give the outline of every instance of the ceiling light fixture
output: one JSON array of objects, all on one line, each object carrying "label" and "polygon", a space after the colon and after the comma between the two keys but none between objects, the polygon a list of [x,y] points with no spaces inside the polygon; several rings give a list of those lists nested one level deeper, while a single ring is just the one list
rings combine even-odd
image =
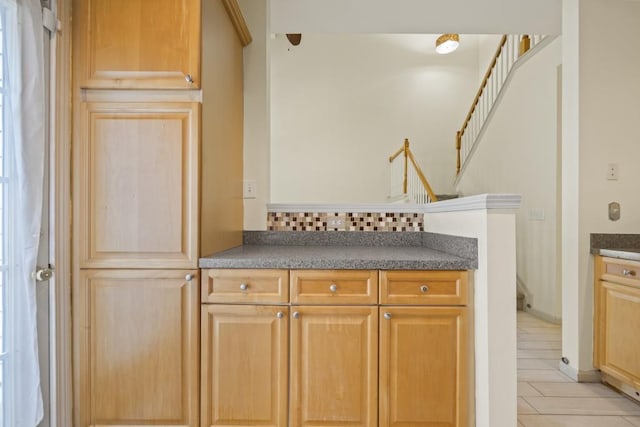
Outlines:
[{"label": "ceiling light fixture", "polygon": [[436,41],[436,52],[440,54],[447,54],[452,52],[456,50],[459,45],[459,34],[442,34]]}]

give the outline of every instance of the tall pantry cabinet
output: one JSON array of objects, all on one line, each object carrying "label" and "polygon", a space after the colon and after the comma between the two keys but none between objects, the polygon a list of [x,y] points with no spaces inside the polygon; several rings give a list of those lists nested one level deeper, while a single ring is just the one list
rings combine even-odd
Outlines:
[{"label": "tall pantry cabinet", "polygon": [[79,427],[100,425],[135,426],[152,425],[197,427],[199,422],[199,305],[197,264],[199,256],[241,244],[242,222],[242,128],[243,124],[242,49],[251,40],[236,0],[73,0],[74,137],[73,142],[73,227],[74,426]]}]

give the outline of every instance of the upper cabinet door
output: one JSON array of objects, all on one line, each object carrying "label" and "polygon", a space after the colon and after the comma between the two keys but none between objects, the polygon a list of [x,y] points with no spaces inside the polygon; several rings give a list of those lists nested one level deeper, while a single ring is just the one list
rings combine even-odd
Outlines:
[{"label": "upper cabinet door", "polygon": [[81,88],[151,88],[155,89],[200,88],[201,2],[197,0],[73,0],[74,19],[78,24],[74,42],[78,47],[77,71]]},{"label": "upper cabinet door", "polygon": [[156,102],[152,103],[83,103],[80,107],[81,123],[74,150],[76,176],[74,180],[76,201],[74,220],[77,253],[80,268],[197,268],[198,250],[198,143],[199,104],[193,103]]}]

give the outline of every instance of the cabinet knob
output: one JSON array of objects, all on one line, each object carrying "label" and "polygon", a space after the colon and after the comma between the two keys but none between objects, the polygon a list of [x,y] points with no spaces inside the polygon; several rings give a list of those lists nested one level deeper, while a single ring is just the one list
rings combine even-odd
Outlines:
[{"label": "cabinet knob", "polygon": [[386,320],[388,320],[392,319],[392,314],[388,312],[385,312],[384,315],[383,315]]},{"label": "cabinet knob", "polygon": [[280,311],[278,312],[277,312],[276,316],[279,320],[280,319],[284,317],[284,312]]},{"label": "cabinet knob", "polygon": [[425,293],[429,291],[429,287],[426,285],[421,285],[420,287],[420,291],[423,293]]},{"label": "cabinet knob", "polygon": [[185,79],[191,86],[194,82],[193,77],[192,78],[191,74],[187,74],[185,75]]},{"label": "cabinet knob", "polygon": [[335,284],[331,284],[329,288],[330,291],[334,293],[337,291],[337,285]]},{"label": "cabinet knob", "polygon": [[194,275],[190,274],[186,274],[185,276],[185,280],[188,281],[192,281],[194,279]]},{"label": "cabinet knob", "polygon": [[300,317],[300,313],[296,311],[297,312],[293,312],[293,318],[298,319]]},{"label": "cabinet knob", "polygon": [[245,291],[247,290],[249,286],[245,283],[241,283],[240,286],[240,290]]},{"label": "cabinet knob", "polygon": [[632,277],[636,275],[636,272],[634,270],[624,269],[623,268],[622,274],[625,276]]}]

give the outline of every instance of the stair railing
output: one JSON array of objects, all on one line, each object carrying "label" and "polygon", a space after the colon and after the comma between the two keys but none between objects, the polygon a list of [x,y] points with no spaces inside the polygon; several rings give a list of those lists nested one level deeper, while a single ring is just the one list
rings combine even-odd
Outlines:
[{"label": "stair railing", "polygon": [[490,114],[501,92],[514,65],[518,59],[547,37],[540,35],[504,35],[499,42],[498,47],[480,85],[479,89],[461,128],[456,134],[456,147],[457,153],[456,176],[462,170],[474,149]]},{"label": "stair railing", "polygon": [[402,147],[389,157],[390,169],[390,199],[398,196],[409,197],[410,201],[420,204],[425,204],[437,201],[437,198],[430,185],[409,147],[409,140],[405,139]]}]

